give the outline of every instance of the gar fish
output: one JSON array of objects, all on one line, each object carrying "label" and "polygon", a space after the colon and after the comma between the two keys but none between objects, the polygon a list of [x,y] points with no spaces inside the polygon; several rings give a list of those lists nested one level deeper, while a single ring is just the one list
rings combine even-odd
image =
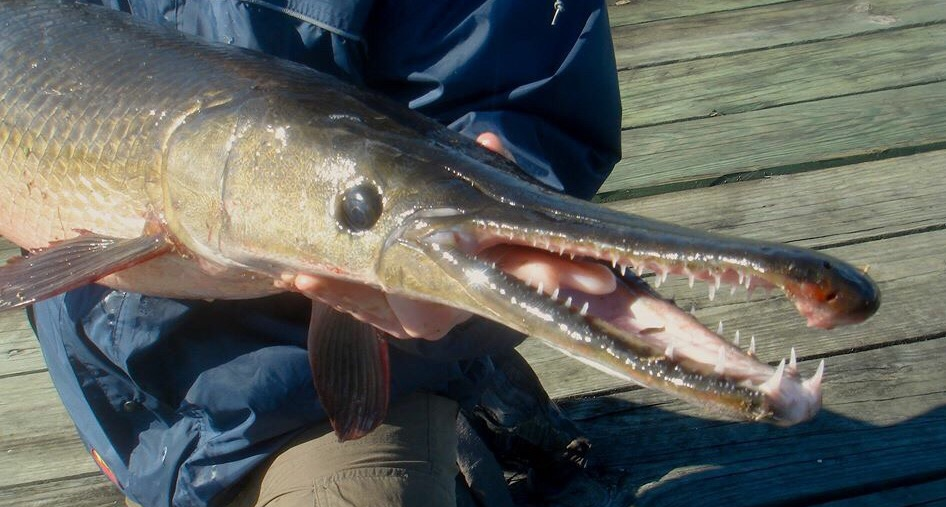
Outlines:
[{"label": "gar fish", "polygon": [[105,9],[52,0],[4,0],[0,5],[0,234],[34,253],[0,269],[0,307],[16,308],[93,281],[121,289],[178,298],[250,298],[281,291],[302,275],[328,281],[315,297],[345,313],[318,314],[309,345],[317,389],[341,438],[355,438],[368,432],[383,418],[387,402],[386,347],[378,332],[346,315],[350,313],[392,335],[402,332],[356,295],[360,289],[381,295],[401,321],[417,318],[417,308],[443,308],[479,316],[533,336],[602,370],[733,416],[788,425],[809,419],[820,407],[823,361],[812,378],[802,379],[794,359],[772,367],[724,339],[657,294],[640,278],[644,271],[685,276],[710,283],[781,289],[811,325],[824,328],[863,321],[877,310],[880,294],[872,281],[854,267],[824,254],[792,246],[713,235],[620,212],[546,190],[504,159],[432,121],[376,95],[296,64],[227,46],[212,44]]}]

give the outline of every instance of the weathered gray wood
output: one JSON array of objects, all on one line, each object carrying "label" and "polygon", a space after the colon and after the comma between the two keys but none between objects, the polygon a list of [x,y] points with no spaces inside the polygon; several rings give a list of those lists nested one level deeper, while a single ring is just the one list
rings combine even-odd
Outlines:
[{"label": "weathered gray wood", "polygon": [[890,150],[946,144],[946,82],[931,84],[785,106],[740,114],[627,130],[622,137],[624,157],[602,188],[603,192],[642,192],[649,187],[670,189],[707,185],[726,175],[756,171],[783,172],[815,167],[827,162],[881,153]]},{"label": "weathered gray wood", "polygon": [[46,369],[37,341],[26,319],[24,312],[20,311],[0,313],[0,377],[26,372],[36,371]]},{"label": "weathered gray wood", "polygon": [[614,27],[613,34],[617,64],[620,69],[729,54],[804,42],[836,38],[906,26],[946,21],[946,1],[940,0],[802,0],[752,8],[671,19],[638,25]]},{"label": "weathered gray wood", "polygon": [[[788,429],[748,424],[722,422],[699,417],[693,408],[648,391],[636,391],[612,397],[568,404],[569,413],[581,419],[592,440],[607,443],[593,448],[599,464],[626,471],[628,486],[637,490],[637,506],[693,505],[693,498],[710,497],[713,505],[806,505],[846,494],[875,491],[891,484],[905,483],[946,473],[946,373],[941,364],[946,354],[946,338],[919,343],[904,344],[835,357],[825,380],[825,411],[812,422]],[[887,505],[909,505],[905,500],[893,498]]]},{"label": "weathered gray wood", "polygon": [[8,486],[73,476],[98,471],[97,467],[77,437],[74,426],[62,406],[46,372],[0,378],[0,422],[0,455],[4,456],[0,464],[0,489]]},{"label": "weathered gray wood", "polygon": [[620,73],[624,128],[718,115],[726,115],[793,103],[946,80],[946,23],[890,32],[873,33],[866,35],[770,49],[757,53],[746,53],[629,70]]},{"label": "weathered gray wood", "polygon": [[[14,374],[42,370],[46,368],[37,343],[23,311],[0,312],[0,378]],[[20,249],[4,238],[0,236],[0,267],[4,264],[6,260],[20,254]]]},{"label": "weathered gray wood", "polygon": [[102,474],[96,474],[46,482],[22,484],[4,488],[0,488],[0,507],[124,507],[124,497]]},{"label": "weathered gray wood", "polygon": [[611,26],[615,27],[681,17],[694,16],[711,13],[754,7],[763,5],[782,2],[786,0],[718,0],[711,2],[696,2],[684,0],[608,0],[608,12]]},{"label": "weathered gray wood", "polygon": [[927,153],[856,164],[799,174],[779,176],[610,203],[613,208],[708,231],[771,241],[786,242],[813,248],[834,244],[862,241],[866,238],[899,235],[912,231],[946,224],[946,207],[942,198],[946,193],[946,149]]}]

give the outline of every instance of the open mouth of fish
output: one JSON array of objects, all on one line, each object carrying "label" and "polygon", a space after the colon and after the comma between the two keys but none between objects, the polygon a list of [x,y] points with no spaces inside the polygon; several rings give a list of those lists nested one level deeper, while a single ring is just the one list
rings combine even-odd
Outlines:
[{"label": "open mouth of fish", "polygon": [[555,228],[528,227],[477,215],[468,219],[458,216],[426,217],[415,222],[414,232],[406,235],[455,280],[459,281],[488,313],[483,315],[537,337],[561,351],[610,374],[669,393],[728,416],[789,426],[809,419],[820,409],[824,362],[806,379],[801,378],[794,350],[775,367],[756,359],[754,336],[746,350],[701,324],[693,315],[658,295],[641,277],[650,271],[657,286],[671,275],[708,283],[710,300],[717,291],[733,288],[782,290],[812,327],[826,328],[865,320],[879,305],[878,291],[871,281],[853,267],[819,253],[790,246],[709,235],[671,226],[657,233],[657,243],[634,238],[651,236],[664,224],[643,220],[646,231],[619,227],[605,234],[570,235],[560,222]]}]

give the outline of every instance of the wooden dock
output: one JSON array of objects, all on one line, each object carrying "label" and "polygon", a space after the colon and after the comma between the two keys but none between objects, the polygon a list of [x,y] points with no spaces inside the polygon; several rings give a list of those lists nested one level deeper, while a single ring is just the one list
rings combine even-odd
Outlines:
[{"label": "wooden dock", "polygon": [[[613,506],[725,505],[730,506],[946,506],[946,0],[720,0],[702,3],[677,0],[620,0],[610,8],[624,108],[623,159],[598,196],[611,207],[709,230],[818,248],[867,269],[882,289],[883,303],[877,315],[865,324],[828,331],[808,329],[783,296],[723,294],[710,303],[703,283],[690,290],[685,281],[671,280],[660,289],[714,328],[721,319],[728,334],[756,335],[760,357],[774,364],[796,347],[802,373],[809,376],[822,358],[826,363],[824,411],[812,422],[788,429],[716,420],[672,398],[617,381],[531,341],[521,347],[549,389],[592,440],[602,482],[569,505],[605,505],[592,499],[611,492]],[[38,347],[21,314],[0,314],[0,506],[119,506],[122,500],[88,457],[49,382]]]}]

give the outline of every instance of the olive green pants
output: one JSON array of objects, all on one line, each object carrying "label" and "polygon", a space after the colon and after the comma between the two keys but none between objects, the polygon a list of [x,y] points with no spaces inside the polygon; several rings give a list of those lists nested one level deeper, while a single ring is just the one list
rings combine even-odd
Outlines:
[{"label": "olive green pants", "polygon": [[[327,422],[303,433],[246,479],[238,495],[227,507],[295,507],[386,506],[435,507],[456,505],[457,447],[456,424],[457,406],[455,402],[438,396],[418,393],[410,396],[391,407],[384,423],[369,435],[357,440],[339,443]],[[139,507],[129,500],[128,506]]]}]

